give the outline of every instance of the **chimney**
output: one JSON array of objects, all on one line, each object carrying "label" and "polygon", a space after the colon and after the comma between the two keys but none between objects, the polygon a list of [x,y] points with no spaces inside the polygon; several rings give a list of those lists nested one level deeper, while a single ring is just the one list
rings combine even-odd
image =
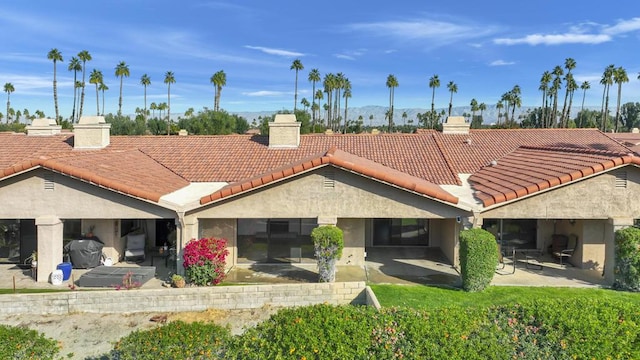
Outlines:
[{"label": "chimney", "polygon": [[74,127],[74,149],[100,149],[104,148],[110,144],[110,130],[111,124],[106,123],[103,116],[83,116]]},{"label": "chimney", "polygon": [[61,126],[56,124],[55,119],[45,118],[39,118],[33,120],[31,125],[26,126],[28,136],[43,136],[56,135],[61,133]]},{"label": "chimney", "polygon": [[466,122],[464,116],[449,116],[443,126],[442,134],[469,134],[470,124]]},{"label": "chimney", "polygon": [[275,148],[279,149],[284,148],[297,148],[300,143],[300,129],[301,123],[297,122],[296,118],[294,114],[276,114],[274,121],[268,123],[269,129],[269,148]]}]

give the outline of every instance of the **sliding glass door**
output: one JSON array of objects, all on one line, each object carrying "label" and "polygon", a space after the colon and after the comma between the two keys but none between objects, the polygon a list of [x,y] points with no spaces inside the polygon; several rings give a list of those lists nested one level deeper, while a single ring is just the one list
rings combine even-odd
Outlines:
[{"label": "sliding glass door", "polygon": [[237,219],[238,239],[238,263],[297,263],[314,261],[313,246],[310,235],[313,228],[317,227],[317,219],[304,219],[295,218],[291,219]]}]

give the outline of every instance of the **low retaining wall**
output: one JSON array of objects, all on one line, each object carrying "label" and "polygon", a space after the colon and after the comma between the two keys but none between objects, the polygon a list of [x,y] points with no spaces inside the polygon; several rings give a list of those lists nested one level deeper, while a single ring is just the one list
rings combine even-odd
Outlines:
[{"label": "low retaining wall", "polygon": [[200,311],[211,308],[220,309],[244,309],[259,308],[264,306],[283,307],[303,306],[324,303],[339,305],[344,304],[355,304],[368,305],[372,303],[371,294],[367,294],[365,282],[338,282],[332,283],[257,285],[205,287],[176,289],[172,288],[158,289],[75,291],[52,293],[0,295],[0,314],[63,314],[80,312],[103,313],[159,312]]}]

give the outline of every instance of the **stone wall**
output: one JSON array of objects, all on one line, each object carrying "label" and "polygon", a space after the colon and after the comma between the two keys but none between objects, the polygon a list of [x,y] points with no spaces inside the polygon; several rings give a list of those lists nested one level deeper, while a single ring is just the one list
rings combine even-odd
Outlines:
[{"label": "stone wall", "polygon": [[181,289],[153,289],[89,291],[69,291],[57,293],[22,294],[0,296],[0,314],[64,314],[80,312],[97,313],[113,313],[203,311],[210,308],[221,309],[245,309],[260,308],[266,305],[274,307],[287,307],[302,306],[325,303],[338,305],[343,304],[369,304],[377,302],[373,293],[367,295],[365,282],[338,282],[334,283],[252,285],[187,288]]}]

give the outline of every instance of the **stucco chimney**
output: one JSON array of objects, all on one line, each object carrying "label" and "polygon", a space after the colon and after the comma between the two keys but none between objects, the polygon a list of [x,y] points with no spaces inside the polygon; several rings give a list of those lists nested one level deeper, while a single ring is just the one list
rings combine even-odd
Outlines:
[{"label": "stucco chimney", "polygon": [[297,121],[294,114],[276,114],[273,122],[268,122],[269,130],[269,148],[297,148],[300,143],[300,129],[301,123]]},{"label": "stucco chimney", "polygon": [[103,116],[83,116],[74,127],[74,149],[100,149],[104,148],[110,144],[110,130],[111,124],[106,123]]},{"label": "stucco chimney", "polygon": [[33,120],[31,125],[26,126],[27,131],[27,135],[32,136],[44,136],[60,134],[61,132],[61,126],[56,124],[55,119],[45,118],[39,118]]},{"label": "stucco chimney", "polygon": [[442,134],[469,134],[470,124],[466,122],[464,116],[449,116],[443,126]]}]

